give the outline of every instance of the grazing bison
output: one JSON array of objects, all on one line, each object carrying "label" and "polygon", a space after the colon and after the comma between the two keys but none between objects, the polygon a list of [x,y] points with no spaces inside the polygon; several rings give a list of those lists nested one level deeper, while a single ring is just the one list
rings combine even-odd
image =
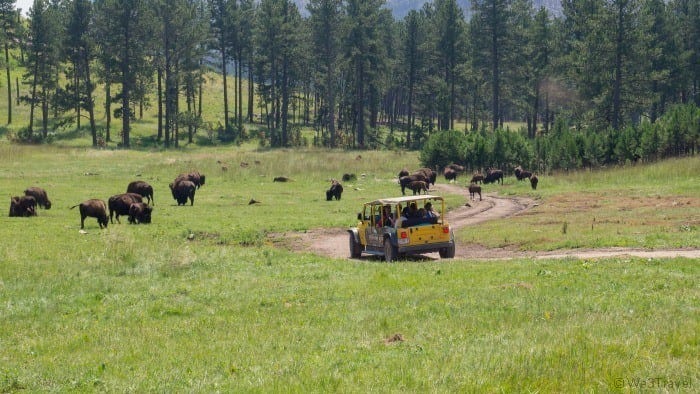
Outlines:
[{"label": "grazing bison", "polygon": [[536,175],[532,175],[530,178],[530,183],[533,190],[536,190],[538,182],[538,178]]},{"label": "grazing bison", "polygon": [[174,199],[177,201],[178,205],[186,205],[188,197],[191,205],[193,205],[195,196],[196,186],[193,181],[184,180],[180,180],[182,181],[170,183],[169,185]]},{"label": "grazing bison", "polygon": [[118,223],[120,223],[119,216],[122,215],[129,215],[129,211],[131,204],[136,203],[142,202],[142,195],[135,193],[125,193],[116,195],[110,197],[108,201],[108,205],[110,221],[113,225],[114,221],[113,217],[116,212],[116,219]]},{"label": "grazing bison", "polygon": [[419,194],[423,191],[424,191],[426,195],[428,191],[428,185],[426,182],[422,181],[411,181],[406,187],[411,190],[412,190],[414,195]]},{"label": "grazing bison", "polygon": [[191,181],[195,184],[196,188],[199,188],[205,184],[205,175],[201,174],[197,170],[190,172],[185,174],[185,173],[178,175],[178,176],[173,183],[176,184],[180,181],[185,180]]},{"label": "grazing bison", "polygon": [[335,180],[330,181],[332,182],[330,189],[326,191],[326,197],[327,201],[331,201],[334,197],[336,200],[340,200],[343,191],[343,187],[339,181]]},{"label": "grazing bison", "polygon": [[474,200],[477,194],[479,195],[479,199],[481,202],[482,198],[481,191],[481,186],[473,183],[469,185],[469,191],[471,200]]},{"label": "grazing bison", "polygon": [[36,207],[37,203],[35,198],[32,196],[15,196],[11,197],[11,201],[9,213],[9,217],[25,217],[36,216]]},{"label": "grazing bison", "polygon": [[24,192],[25,196],[30,196],[34,197],[38,206],[48,210],[51,208],[51,201],[48,199],[46,191],[42,188],[38,187],[28,187]]},{"label": "grazing bison", "polygon": [[414,173],[414,174],[406,176],[399,178],[399,183],[401,187],[402,194],[405,195],[405,188],[412,182],[417,181],[421,181],[425,183],[427,185],[429,185],[428,180],[423,173]]},{"label": "grazing bison", "polygon": [[146,182],[142,181],[132,181],[128,186],[126,192],[129,193],[134,193],[138,194],[147,199],[149,206],[154,200],[153,187]]},{"label": "grazing bison", "polygon": [[484,184],[495,183],[493,182],[503,184],[503,174],[502,170],[489,170],[486,175],[483,181]]},{"label": "grazing bison", "polygon": [[472,178],[470,182],[471,183],[482,183],[484,179],[485,178],[483,174],[479,173],[475,173]]},{"label": "grazing bison", "polygon": [[449,181],[455,181],[457,177],[458,173],[458,172],[451,168],[445,168],[443,172],[443,174],[446,180]]},{"label": "grazing bison", "polygon": [[137,203],[132,203],[129,208],[129,216],[128,220],[130,224],[151,223],[151,215],[153,208],[147,204],[141,202]]},{"label": "grazing bison", "polygon": [[95,217],[97,220],[100,228],[107,228],[108,222],[107,213],[107,209],[104,201],[97,199],[91,199],[83,202],[77,205],[72,206],[71,209],[75,208],[78,205],[81,217],[81,229],[85,228],[84,227],[84,221],[86,217]]}]

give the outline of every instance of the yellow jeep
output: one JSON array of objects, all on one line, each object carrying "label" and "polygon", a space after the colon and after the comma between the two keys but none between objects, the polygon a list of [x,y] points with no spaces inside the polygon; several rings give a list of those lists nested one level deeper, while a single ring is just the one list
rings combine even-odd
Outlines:
[{"label": "yellow jeep", "polygon": [[365,203],[363,207],[363,211],[358,213],[359,225],[348,230],[349,236],[350,258],[359,258],[363,253],[383,256],[387,262],[392,262],[399,256],[410,254],[420,254],[438,251],[441,258],[453,258],[455,254],[455,245],[453,232],[445,217],[445,203],[443,197],[432,195],[416,195],[381,199]]}]

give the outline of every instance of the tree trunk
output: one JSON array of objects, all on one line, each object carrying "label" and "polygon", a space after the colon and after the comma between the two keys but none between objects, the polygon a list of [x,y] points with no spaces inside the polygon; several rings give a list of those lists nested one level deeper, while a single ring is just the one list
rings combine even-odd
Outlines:
[{"label": "tree trunk", "polygon": [[8,42],[5,42],[5,61],[6,65],[7,85],[8,110],[7,115],[7,124],[12,124],[12,101],[11,82],[11,78],[9,52],[9,46]]}]

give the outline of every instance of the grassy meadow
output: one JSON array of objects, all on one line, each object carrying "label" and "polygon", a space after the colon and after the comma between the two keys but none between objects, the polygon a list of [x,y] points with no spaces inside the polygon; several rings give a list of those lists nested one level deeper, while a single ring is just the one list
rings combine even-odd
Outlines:
[{"label": "grassy meadow", "polygon": [[[0,191],[9,197],[33,185],[45,187],[54,206],[32,218],[0,217],[0,317],[0,392],[30,391],[301,392],[633,392],[640,391],[696,392],[700,386],[700,270],[696,260],[635,258],[483,261],[406,261],[388,265],[375,259],[346,260],[292,252],[276,247],[267,235],[352,225],[361,202],[400,193],[393,178],[400,167],[416,167],[416,152],[345,152],[325,150],[261,150],[253,146],[200,148],[189,146],[170,152],[142,150],[93,150],[58,143],[54,146],[18,146],[0,142]],[[603,246],[668,247],[700,247],[700,159],[691,158],[628,168],[542,176],[537,191],[509,176],[504,186],[484,185],[485,192],[536,198],[540,205],[521,215],[457,231],[460,242],[529,250]],[[138,178],[154,185],[155,208],[151,225],[112,224],[101,230],[93,218],[86,219],[85,233],[80,232],[79,212],[68,208],[88,198],[103,198],[125,191],[127,183]],[[193,169],[206,174],[206,185],[197,191],[194,206],[177,207],[167,186],[178,173]],[[342,201],[325,202],[328,180],[350,171],[358,175],[357,181],[346,182]],[[448,206],[455,208],[467,202],[463,195],[447,195]],[[293,182],[272,183],[275,176],[288,176]]]}]

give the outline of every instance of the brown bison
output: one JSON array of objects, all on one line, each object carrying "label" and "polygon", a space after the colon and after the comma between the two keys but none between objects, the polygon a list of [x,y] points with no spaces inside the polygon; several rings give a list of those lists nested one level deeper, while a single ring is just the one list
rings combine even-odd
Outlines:
[{"label": "brown bison", "polygon": [[443,172],[443,174],[446,180],[449,181],[455,181],[458,175],[458,172],[451,168],[445,168]]},{"label": "brown bison", "polygon": [[347,182],[355,180],[357,180],[357,178],[356,174],[352,173],[346,173],[341,176],[342,181]]},{"label": "brown bison", "polygon": [[519,166],[514,169],[514,173],[518,181],[529,178],[532,174],[531,172],[524,170]]},{"label": "brown bison", "polygon": [[428,180],[423,173],[414,173],[414,174],[406,176],[399,178],[399,183],[401,187],[402,194],[405,195],[405,188],[412,182],[417,181],[421,181],[423,182],[427,185],[429,185]]},{"label": "brown bison", "polygon": [[497,170],[489,170],[486,175],[483,181],[484,184],[495,183],[500,183],[502,186],[504,177],[503,175],[503,171],[501,170],[495,169]]},{"label": "brown bison", "polygon": [[465,167],[457,164],[452,163],[452,164],[447,165],[446,168],[449,168],[453,170],[458,173],[461,173],[465,171]]},{"label": "brown bison", "polygon": [[484,175],[480,173],[475,173],[472,178],[470,182],[471,183],[482,183],[484,179]]},{"label": "brown bison", "polygon": [[28,187],[24,192],[25,196],[30,196],[34,197],[38,206],[47,210],[51,208],[51,201],[48,199],[46,191],[42,188],[38,187]]},{"label": "brown bison", "polygon": [[434,185],[436,180],[437,174],[436,172],[431,169],[426,167],[427,168],[421,168],[414,172],[413,175],[418,174],[423,174],[427,179],[427,183]]},{"label": "brown bison", "polygon": [[538,182],[538,178],[536,175],[532,175],[530,178],[530,183],[533,190],[536,190]]},{"label": "brown bison", "polygon": [[332,180],[330,189],[326,191],[326,201],[331,201],[334,197],[336,200],[340,200],[343,191],[343,187],[341,183],[336,180]]},{"label": "brown bison", "polygon": [[131,204],[136,203],[142,202],[142,195],[135,193],[125,193],[112,196],[108,199],[108,205],[110,221],[113,225],[114,221],[114,214],[116,214],[116,219],[118,223],[120,223],[119,216],[122,215],[129,215],[129,211]]},{"label": "brown bison", "polygon": [[196,170],[191,172],[178,175],[178,176],[173,183],[176,184],[182,180],[187,180],[193,182],[198,189],[205,184],[205,175],[201,174]]},{"label": "brown bison", "polygon": [[81,217],[81,229],[85,228],[84,227],[84,221],[86,217],[95,217],[97,220],[100,228],[107,228],[108,223],[107,212],[106,204],[102,200],[96,199],[91,199],[83,202],[77,205],[72,206],[71,209],[75,208],[78,205]]},{"label": "brown bison", "polygon": [[469,185],[469,191],[471,200],[474,200],[477,194],[479,195],[479,199],[481,202],[482,198],[481,191],[481,186],[473,183]]},{"label": "brown bison", "polygon": [[129,215],[128,220],[130,224],[151,223],[151,216],[153,208],[145,203],[142,202],[138,203],[132,203],[129,208]]},{"label": "brown bison", "polygon": [[275,177],[273,180],[273,182],[286,182],[293,181],[290,178],[282,176],[278,176],[280,177]]},{"label": "brown bison", "polygon": [[411,181],[406,187],[411,190],[412,190],[414,195],[419,194],[423,191],[427,194],[429,186],[427,182],[421,181]]},{"label": "brown bison", "polygon": [[405,168],[398,172],[398,178],[400,178],[404,176],[408,176],[410,173],[408,169]]},{"label": "brown bison", "polygon": [[15,196],[11,198],[9,217],[25,217],[36,216],[36,208],[37,204],[36,199],[32,196]]},{"label": "brown bison", "polygon": [[195,196],[196,186],[194,182],[187,180],[180,180],[179,183],[176,179],[176,182],[170,183],[169,185],[174,199],[177,201],[178,205],[186,205],[188,199],[190,200],[190,204],[193,205]]},{"label": "brown bison", "polygon": [[135,193],[140,195],[144,198],[146,198],[149,205],[153,202],[154,205],[154,200],[153,187],[145,181],[132,181],[128,186],[126,192],[129,193]]}]

